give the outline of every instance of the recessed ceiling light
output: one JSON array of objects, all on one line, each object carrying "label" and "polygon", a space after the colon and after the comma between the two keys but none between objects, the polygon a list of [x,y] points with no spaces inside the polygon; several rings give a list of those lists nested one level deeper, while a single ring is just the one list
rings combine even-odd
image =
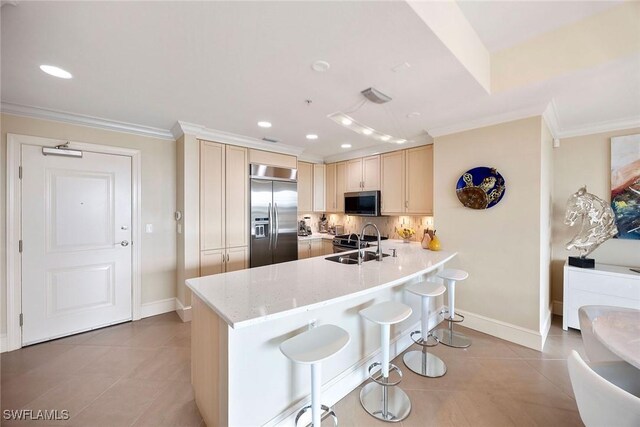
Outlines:
[{"label": "recessed ceiling light", "polygon": [[407,113],[407,118],[415,118],[420,116],[422,114],[419,112],[413,112],[408,114]]},{"label": "recessed ceiling light", "polygon": [[70,79],[73,77],[72,74],[67,71],[55,66],[47,65],[41,65],[40,68],[42,71],[48,74],[59,78],[66,79]]},{"label": "recessed ceiling light", "polygon": [[348,149],[346,148],[350,148],[353,146],[350,144],[343,144],[342,143],[341,148]]},{"label": "recessed ceiling light", "polygon": [[362,133],[365,135],[370,135],[372,134],[372,130],[368,129],[366,129],[366,128],[362,130]]},{"label": "recessed ceiling light", "polygon": [[382,141],[386,141],[385,142],[390,140],[390,136],[386,135],[384,135],[380,138]]},{"label": "recessed ceiling light", "polygon": [[314,134],[308,134],[307,133],[306,138],[310,140],[314,140],[318,139],[318,135]]},{"label": "recessed ceiling light", "polygon": [[312,65],[312,69],[317,72],[325,72],[330,69],[330,64],[326,61],[322,60],[316,60]]},{"label": "recessed ceiling light", "polygon": [[257,123],[259,127],[265,128],[269,128],[273,126],[272,125],[270,122],[264,121],[260,121]]},{"label": "recessed ceiling light", "polygon": [[406,142],[408,142],[404,139],[399,139],[395,141],[398,144],[402,144]]},{"label": "recessed ceiling light", "polygon": [[351,119],[345,118],[344,117],[341,121],[342,124],[346,126],[348,126],[352,124],[353,123]]}]

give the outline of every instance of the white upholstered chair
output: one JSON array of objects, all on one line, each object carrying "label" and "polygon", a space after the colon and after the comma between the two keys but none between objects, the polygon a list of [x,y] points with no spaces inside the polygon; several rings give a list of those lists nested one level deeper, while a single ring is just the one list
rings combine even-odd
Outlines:
[{"label": "white upholstered chair", "polygon": [[568,359],[568,367],[571,381],[581,419],[587,427],[603,427],[607,426],[626,427],[635,427],[640,426],[640,370],[624,362],[605,362],[589,364],[582,360],[578,353],[574,349]]}]

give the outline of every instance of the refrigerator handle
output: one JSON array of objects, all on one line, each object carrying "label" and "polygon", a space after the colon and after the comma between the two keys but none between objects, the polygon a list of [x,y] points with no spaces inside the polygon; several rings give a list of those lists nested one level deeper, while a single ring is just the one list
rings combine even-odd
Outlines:
[{"label": "refrigerator handle", "polygon": [[274,249],[278,248],[277,247],[279,231],[279,227],[278,208],[277,203],[274,203],[274,216],[275,228],[276,228],[275,232],[275,236]]},{"label": "refrigerator handle", "polygon": [[268,223],[269,243],[269,249],[271,252],[273,236],[272,213],[272,207],[271,203],[269,203],[268,208]]}]

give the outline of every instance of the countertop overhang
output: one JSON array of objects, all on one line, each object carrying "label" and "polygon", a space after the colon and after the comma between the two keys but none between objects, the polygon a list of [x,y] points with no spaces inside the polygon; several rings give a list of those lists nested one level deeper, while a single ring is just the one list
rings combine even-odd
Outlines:
[{"label": "countertop overhang", "polygon": [[417,242],[407,244],[397,240],[382,241],[383,252],[390,253],[391,248],[397,249],[397,257],[386,257],[380,262],[373,260],[357,265],[347,265],[329,261],[323,256],[186,280],[186,284],[194,294],[233,328],[237,329],[307,311],[401,284],[415,277],[431,272],[456,256],[456,252],[439,251],[435,252],[426,250]]}]

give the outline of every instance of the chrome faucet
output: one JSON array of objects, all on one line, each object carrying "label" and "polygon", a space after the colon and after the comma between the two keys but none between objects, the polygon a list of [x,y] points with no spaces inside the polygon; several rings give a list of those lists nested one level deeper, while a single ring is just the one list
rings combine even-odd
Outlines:
[{"label": "chrome faucet", "polygon": [[[378,227],[374,223],[368,222],[362,227],[360,235],[359,240],[364,238],[364,233],[365,229],[369,226],[373,226],[376,231],[377,235],[377,242],[376,261],[382,261],[383,259],[381,244],[381,234]],[[361,264],[362,255],[359,249],[358,254],[358,264]]]}]

